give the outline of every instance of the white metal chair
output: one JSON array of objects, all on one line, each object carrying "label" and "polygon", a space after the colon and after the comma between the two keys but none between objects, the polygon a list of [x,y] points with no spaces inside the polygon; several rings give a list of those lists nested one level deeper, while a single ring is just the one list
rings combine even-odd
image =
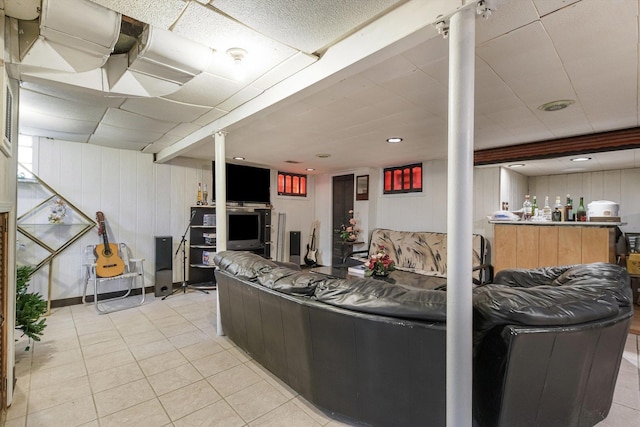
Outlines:
[{"label": "white metal chair", "polygon": [[[127,245],[123,243],[117,244],[118,251],[118,255],[124,264],[124,269],[123,273],[112,277],[102,277],[98,274],[99,270],[97,262],[98,258],[95,251],[97,245],[88,245],[85,249],[83,264],[85,272],[84,289],[82,300],[86,304],[87,290],[90,281],[93,285],[93,303],[96,309],[100,314],[112,312],[144,304],[145,299],[144,258],[131,258],[129,249]],[[124,292],[124,294],[113,297],[105,298],[98,300],[98,289],[102,284],[113,283],[117,280],[126,284],[127,289],[115,291],[119,293]],[[107,303],[125,299],[131,295],[133,290],[139,286],[141,293],[139,298],[132,298],[123,302],[122,304],[109,304]],[[132,304],[133,300],[139,300]]]}]

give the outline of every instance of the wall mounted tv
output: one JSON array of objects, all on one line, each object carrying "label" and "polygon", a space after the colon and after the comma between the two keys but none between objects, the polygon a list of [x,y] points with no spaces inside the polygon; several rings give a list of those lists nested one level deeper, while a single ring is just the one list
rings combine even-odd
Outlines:
[{"label": "wall mounted tv", "polygon": [[[270,169],[251,166],[226,163],[226,194],[227,202],[270,203]],[[213,201],[215,198],[215,161],[212,162],[213,180],[211,192]]]}]

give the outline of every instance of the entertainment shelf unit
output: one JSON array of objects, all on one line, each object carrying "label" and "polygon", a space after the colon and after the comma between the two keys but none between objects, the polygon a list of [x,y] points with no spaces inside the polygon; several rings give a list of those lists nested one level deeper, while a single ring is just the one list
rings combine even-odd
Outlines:
[{"label": "entertainment shelf unit", "polygon": [[[190,229],[189,238],[189,285],[196,287],[211,287],[215,285],[213,258],[217,249],[217,226],[215,218],[216,208],[212,206],[195,206],[190,208],[193,218]],[[227,237],[227,249],[249,251],[260,255],[266,258],[270,258],[271,252],[271,207],[227,206],[227,215],[228,228]],[[257,227],[254,231],[251,227]]]}]

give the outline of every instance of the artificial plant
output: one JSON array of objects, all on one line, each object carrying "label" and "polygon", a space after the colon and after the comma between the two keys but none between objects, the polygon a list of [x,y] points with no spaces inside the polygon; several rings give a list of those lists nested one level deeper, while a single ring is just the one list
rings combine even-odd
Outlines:
[{"label": "artificial plant", "polygon": [[40,341],[40,338],[46,326],[46,321],[43,316],[47,311],[47,303],[39,293],[28,292],[29,280],[34,271],[33,267],[29,266],[21,266],[17,268],[16,289],[16,329],[21,330],[23,334],[35,341]]}]

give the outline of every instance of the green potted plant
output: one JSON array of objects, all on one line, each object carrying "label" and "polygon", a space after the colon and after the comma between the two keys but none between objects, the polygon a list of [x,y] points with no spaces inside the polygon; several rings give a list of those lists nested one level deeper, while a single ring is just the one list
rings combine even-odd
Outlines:
[{"label": "green potted plant", "polygon": [[[20,330],[23,334],[35,341],[40,341],[40,338],[46,326],[46,321],[43,317],[47,310],[47,303],[39,293],[28,292],[29,280],[34,271],[33,267],[29,266],[21,266],[17,268],[16,287],[16,329]],[[28,345],[25,350],[29,349]]]}]

